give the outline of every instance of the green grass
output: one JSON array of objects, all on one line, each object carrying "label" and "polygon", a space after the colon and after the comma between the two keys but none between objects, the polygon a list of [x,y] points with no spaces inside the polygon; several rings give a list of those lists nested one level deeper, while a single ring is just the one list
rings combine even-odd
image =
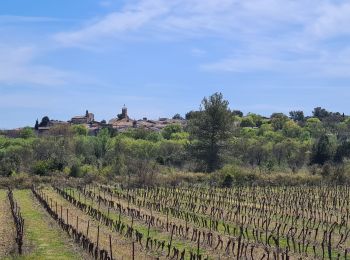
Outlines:
[{"label": "green grass", "polygon": [[73,246],[66,242],[67,241],[67,237],[59,227],[55,225],[49,225],[54,220],[48,221],[50,217],[48,214],[44,213],[44,209],[40,210],[33,203],[35,199],[32,195],[30,190],[14,190],[14,196],[21,208],[22,215],[25,220],[25,230],[24,241],[26,248],[23,249],[30,251],[21,256],[14,257],[9,259],[16,259],[23,260],[21,259],[46,260],[53,259],[57,260],[74,259],[84,259],[74,250]]}]

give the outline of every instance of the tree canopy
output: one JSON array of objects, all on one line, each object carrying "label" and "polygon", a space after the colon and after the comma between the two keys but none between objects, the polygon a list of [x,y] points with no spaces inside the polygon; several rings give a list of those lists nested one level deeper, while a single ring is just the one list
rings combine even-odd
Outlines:
[{"label": "tree canopy", "polygon": [[[187,112],[185,121],[176,121],[172,120],[159,131],[136,126],[119,131],[104,122],[97,131],[88,131],[88,126],[63,124],[51,125],[47,116],[36,123],[37,129],[41,126],[48,126],[49,130],[44,133],[29,127],[17,131],[1,131],[0,136],[0,176],[9,176],[24,172],[40,175],[65,174],[72,177],[79,177],[92,173],[112,178],[117,175],[140,176],[146,181],[156,171],[200,171],[221,173],[223,169],[243,169],[255,173],[288,173],[309,172],[313,174],[322,174],[323,177],[332,176],[330,169],[334,169],[334,174],[339,174],[340,169],[350,169],[350,117],[342,113],[328,111],[320,107],[314,109],[312,116],[305,116],[303,111],[291,111],[288,116],[282,113],[273,113],[269,118],[252,112],[245,115],[239,110],[231,110],[228,102],[221,93],[216,93],[203,99],[198,110]],[[180,119],[179,115],[175,115],[174,119]]]},{"label": "tree canopy", "polygon": [[189,126],[190,138],[195,140],[192,145],[192,155],[200,161],[204,163],[206,171],[211,172],[219,168],[221,162],[220,157],[226,145],[225,141],[229,139],[233,126],[233,116],[228,106],[229,102],[223,98],[222,93],[216,93],[207,98],[204,98],[201,104],[200,111],[196,115],[191,117],[188,123]]}]

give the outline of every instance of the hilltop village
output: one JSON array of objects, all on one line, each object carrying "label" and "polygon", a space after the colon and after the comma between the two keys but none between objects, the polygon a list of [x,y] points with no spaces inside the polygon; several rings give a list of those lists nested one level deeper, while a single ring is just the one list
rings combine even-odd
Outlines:
[{"label": "hilltop village", "polygon": [[[151,120],[147,118],[137,119],[131,119],[128,114],[128,109],[124,106],[120,114],[119,114],[114,118],[110,119],[108,122],[104,120],[100,121],[95,121],[94,114],[86,110],[85,114],[72,117],[69,121],[63,121],[50,119],[46,116],[42,118],[41,122],[37,120],[34,127],[36,131],[39,135],[45,135],[51,129],[58,126],[73,125],[80,125],[85,126],[88,130],[89,135],[96,135],[100,129],[105,128],[110,128],[120,132],[126,131],[127,129],[134,128],[141,128],[159,132],[166,126],[170,124],[179,124],[183,126],[186,124],[186,120],[181,117],[180,115],[176,115],[172,118],[160,118],[157,120]],[[9,135],[16,135],[16,131],[21,129],[16,129],[8,132]]]}]

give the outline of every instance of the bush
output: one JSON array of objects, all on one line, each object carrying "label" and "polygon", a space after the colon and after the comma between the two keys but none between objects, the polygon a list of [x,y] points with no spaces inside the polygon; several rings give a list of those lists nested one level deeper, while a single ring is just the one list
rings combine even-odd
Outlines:
[{"label": "bush", "polygon": [[255,127],[256,125],[251,117],[246,117],[242,119],[240,125],[242,127]]},{"label": "bush", "polygon": [[173,134],[177,133],[181,133],[183,130],[181,125],[179,124],[171,124],[169,125],[168,125],[163,129],[161,133],[162,133],[162,134],[165,139],[170,139],[172,135]]},{"label": "bush", "polygon": [[21,129],[20,133],[20,137],[26,139],[30,138],[34,138],[35,136],[34,130],[33,129],[29,127],[24,127],[26,128]]},{"label": "bush", "polygon": [[347,182],[347,178],[344,165],[340,165],[335,168],[334,172],[331,176],[331,181],[337,184],[343,184]]},{"label": "bush", "polygon": [[83,125],[76,125],[72,126],[73,133],[76,135],[87,136],[88,132],[88,129]]},{"label": "bush", "polygon": [[76,177],[74,178],[81,177],[81,171],[80,167],[76,164],[73,164],[70,169],[70,171],[69,176],[72,177]]},{"label": "bush", "polygon": [[233,181],[234,181],[233,177],[229,174],[226,174],[223,180],[223,182],[221,186],[225,188],[229,188],[232,187]]},{"label": "bush", "polygon": [[331,175],[332,173],[332,167],[330,163],[327,163],[323,165],[322,169],[321,174],[323,177],[327,177]]},{"label": "bush", "polygon": [[50,170],[50,163],[46,161],[45,161],[40,160],[35,162],[32,168],[32,172],[36,175],[44,176],[49,174]]},{"label": "bush", "polygon": [[251,171],[247,171],[247,170],[240,167],[239,166],[230,164],[231,165],[225,165],[219,172],[219,179],[220,177],[219,183],[221,183],[221,186],[226,187],[230,187],[225,185],[231,184],[232,187],[232,184],[249,184],[253,182],[257,179],[257,177],[255,173]]},{"label": "bush", "polygon": [[81,174],[84,176],[88,174],[97,174],[98,171],[97,168],[91,165],[89,165],[85,164],[87,165],[82,165],[80,168]]},{"label": "bush", "polygon": [[322,176],[318,175],[300,174],[276,173],[278,174],[260,175],[259,174],[256,184],[261,185],[266,185],[281,186],[279,185],[287,186],[308,185],[317,185],[321,184],[323,180]]}]

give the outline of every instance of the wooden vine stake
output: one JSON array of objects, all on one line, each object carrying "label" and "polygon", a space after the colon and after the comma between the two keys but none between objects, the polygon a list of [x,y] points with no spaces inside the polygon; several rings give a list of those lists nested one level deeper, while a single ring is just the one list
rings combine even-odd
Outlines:
[{"label": "wooden vine stake", "polygon": [[97,250],[99,247],[99,235],[100,231],[100,227],[98,224],[97,231]]},{"label": "wooden vine stake", "polygon": [[199,234],[197,244],[197,258],[199,255],[200,243],[201,233],[200,231]]},{"label": "wooden vine stake", "polygon": [[109,235],[109,239],[110,251],[110,256],[111,260],[113,260],[112,246],[112,242],[111,235]]},{"label": "wooden vine stake", "polygon": [[89,232],[89,228],[90,220],[88,220],[87,228],[87,232],[86,233],[88,238]]}]

